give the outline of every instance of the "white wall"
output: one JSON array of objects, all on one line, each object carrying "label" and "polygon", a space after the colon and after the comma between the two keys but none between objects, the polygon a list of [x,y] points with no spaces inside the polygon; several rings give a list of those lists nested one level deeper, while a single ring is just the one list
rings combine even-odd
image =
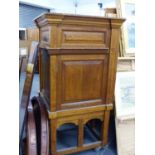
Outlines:
[{"label": "white wall", "polygon": [[[104,16],[104,8],[109,7],[116,7],[115,0],[53,0],[52,7],[53,5],[54,11],[54,12],[67,13],[79,14],[84,15],[89,15],[100,16]],[[101,10],[99,7],[98,3],[103,3],[103,7]],[[77,9],[75,6],[75,2],[77,2]]]},{"label": "white wall", "polygon": [[74,14],[75,10],[74,12],[74,4],[73,0],[53,0],[52,3],[52,7],[54,8],[53,12],[62,13],[69,13]]},{"label": "white wall", "polygon": [[[115,7],[115,0],[18,0],[21,2],[25,2],[23,3],[29,4],[41,6],[52,9],[51,10],[51,12],[62,13],[80,14],[85,15],[103,16],[104,16],[104,8],[109,7]],[[99,2],[103,3],[103,9],[101,10],[98,5]],[[77,9],[75,6],[75,2],[77,2]]]}]

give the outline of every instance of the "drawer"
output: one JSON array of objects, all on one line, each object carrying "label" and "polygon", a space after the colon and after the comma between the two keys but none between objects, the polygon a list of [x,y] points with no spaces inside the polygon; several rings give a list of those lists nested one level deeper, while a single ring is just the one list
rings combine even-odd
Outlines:
[{"label": "drawer", "polygon": [[89,30],[71,30],[63,29],[61,33],[61,43],[60,43],[62,48],[93,48],[104,48],[108,47],[109,43],[109,31],[107,29],[98,31],[91,31],[91,29]]},{"label": "drawer", "polygon": [[102,27],[97,28],[89,27],[72,26],[74,27],[66,26],[59,27],[53,26],[44,26],[46,27],[42,27],[40,31],[40,40],[43,45],[50,48],[61,48],[66,49],[64,48],[75,49],[90,49],[107,48],[109,47],[110,37],[110,30],[106,28],[100,28]]}]

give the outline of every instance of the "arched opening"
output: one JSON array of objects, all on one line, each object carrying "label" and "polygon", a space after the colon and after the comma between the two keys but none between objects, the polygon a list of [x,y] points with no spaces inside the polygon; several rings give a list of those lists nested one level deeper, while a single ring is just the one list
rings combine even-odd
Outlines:
[{"label": "arched opening", "polygon": [[100,119],[92,119],[88,121],[87,122],[84,126],[84,144],[92,143],[94,142],[101,141],[101,135],[102,123]]},{"label": "arched opening", "polygon": [[62,125],[57,129],[57,150],[64,149],[72,147],[76,147],[77,145],[77,141],[78,129],[77,125],[76,125],[72,123],[66,123]]}]

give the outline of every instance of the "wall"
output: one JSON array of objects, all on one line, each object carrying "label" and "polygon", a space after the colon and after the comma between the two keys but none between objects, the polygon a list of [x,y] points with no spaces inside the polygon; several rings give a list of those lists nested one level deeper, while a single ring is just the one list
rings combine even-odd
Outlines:
[{"label": "wall", "polygon": [[[116,0],[62,0],[64,1],[60,0],[56,0],[56,1],[54,0],[52,4],[53,8],[55,9],[50,12],[58,12],[69,13],[85,15],[91,15],[100,16],[104,16],[104,8],[109,7],[114,7],[116,6],[115,1]],[[102,3],[103,5],[102,9],[100,9],[98,3]],[[77,7],[75,7],[75,2],[77,2]]]},{"label": "wall", "polygon": [[[65,13],[78,14],[89,15],[104,16],[104,11],[103,9],[107,7],[115,7],[115,0],[35,0],[37,1],[31,0],[20,0],[18,1],[23,2],[29,4],[42,6],[51,9],[51,12],[61,13]],[[102,3],[103,4],[103,8],[101,11],[98,5],[98,3]],[[75,6],[75,2],[77,2],[77,9]]]},{"label": "wall", "polygon": [[20,0],[18,1],[26,4],[31,4],[31,5],[44,7],[50,9],[52,9],[51,5],[52,7],[52,0]]},{"label": "wall", "polygon": [[33,22],[34,18],[35,18],[41,14],[45,12],[49,12],[49,10],[44,8],[41,8],[34,6],[23,4],[20,3],[19,6],[19,27],[22,28],[26,28],[35,27],[35,23]]}]

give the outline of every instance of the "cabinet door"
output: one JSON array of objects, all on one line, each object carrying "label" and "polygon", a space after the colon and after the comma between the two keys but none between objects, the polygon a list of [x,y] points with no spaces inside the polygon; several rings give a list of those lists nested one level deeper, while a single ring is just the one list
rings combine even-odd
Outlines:
[{"label": "cabinet door", "polygon": [[105,103],[105,99],[107,78],[107,59],[108,55],[107,54],[103,55],[99,54],[100,55],[96,55],[92,54],[94,55],[67,55],[59,56],[59,60],[58,65],[59,63],[58,72],[58,92],[59,92],[57,96],[57,109],[65,109],[81,107],[92,106],[96,105],[103,104]]}]

